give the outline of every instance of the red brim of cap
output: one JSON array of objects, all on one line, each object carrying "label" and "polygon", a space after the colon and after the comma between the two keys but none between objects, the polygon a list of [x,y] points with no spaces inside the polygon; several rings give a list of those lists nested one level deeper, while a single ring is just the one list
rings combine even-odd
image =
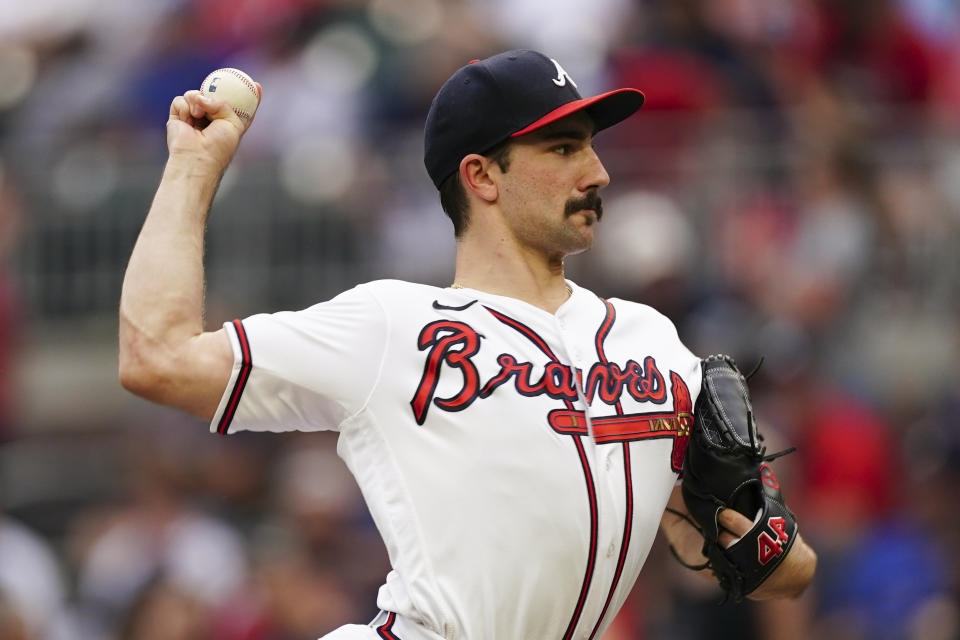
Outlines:
[{"label": "red brim of cap", "polygon": [[593,120],[598,131],[613,125],[627,118],[639,109],[643,104],[645,98],[643,93],[636,89],[630,88],[622,88],[595,96],[569,102],[548,113],[522,129],[514,133],[509,137],[518,137],[534,131],[579,111],[586,110]]}]

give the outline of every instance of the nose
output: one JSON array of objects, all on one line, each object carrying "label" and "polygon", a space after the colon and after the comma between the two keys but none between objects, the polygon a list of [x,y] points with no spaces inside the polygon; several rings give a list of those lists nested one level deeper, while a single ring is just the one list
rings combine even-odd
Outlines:
[{"label": "nose", "polygon": [[588,150],[586,161],[587,165],[581,191],[588,191],[592,189],[599,189],[608,185],[610,181],[609,175],[594,149],[591,146]]}]

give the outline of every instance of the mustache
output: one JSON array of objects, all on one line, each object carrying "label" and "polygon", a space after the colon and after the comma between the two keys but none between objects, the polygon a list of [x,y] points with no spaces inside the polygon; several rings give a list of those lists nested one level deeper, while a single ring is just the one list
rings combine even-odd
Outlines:
[{"label": "mustache", "polygon": [[602,200],[597,191],[589,191],[583,198],[570,200],[565,204],[565,215],[569,216],[581,210],[595,210],[598,222],[602,217],[603,213],[602,208]]}]

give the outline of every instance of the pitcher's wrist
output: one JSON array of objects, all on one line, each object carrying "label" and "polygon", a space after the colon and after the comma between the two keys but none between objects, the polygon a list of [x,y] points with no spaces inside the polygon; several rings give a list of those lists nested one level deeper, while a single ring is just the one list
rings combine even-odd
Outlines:
[{"label": "pitcher's wrist", "polygon": [[187,180],[199,182],[212,182],[216,184],[220,179],[226,167],[211,159],[195,153],[185,152],[171,152],[165,167],[163,175],[164,179],[172,179]]}]

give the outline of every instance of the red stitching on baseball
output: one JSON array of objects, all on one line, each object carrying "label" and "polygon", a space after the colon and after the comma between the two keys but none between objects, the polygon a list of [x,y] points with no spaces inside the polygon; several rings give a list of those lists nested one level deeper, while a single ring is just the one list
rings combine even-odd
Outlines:
[{"label": "red stitching on baseball", "polygon": [[256,87],[246,75],[246,74],[236,69],[232,68],[225,68],[222,70],[228,72],[234,75],[239,79],[257,96],[259,101],[259,94]]}]

